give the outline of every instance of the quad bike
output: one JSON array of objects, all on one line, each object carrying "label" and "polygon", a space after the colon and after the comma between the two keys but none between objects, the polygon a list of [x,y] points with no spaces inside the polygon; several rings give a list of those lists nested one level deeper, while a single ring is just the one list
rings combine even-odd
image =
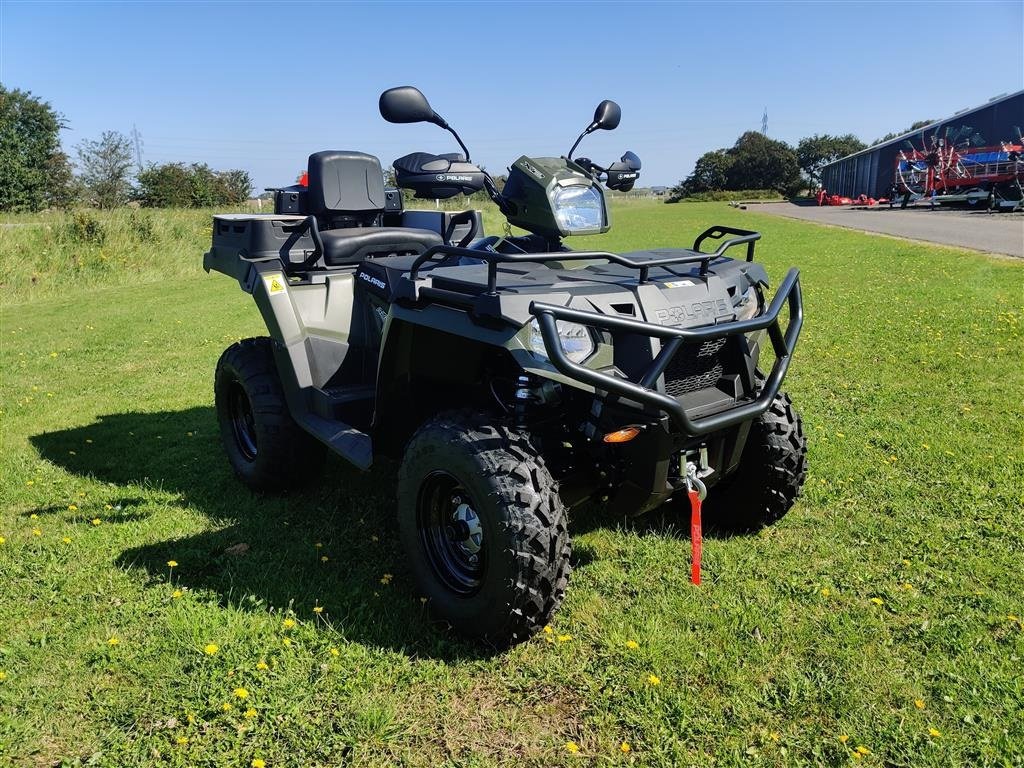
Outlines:
[{"label": "quad bike", "polygon": [[[806,443],[800,418],[781,389],[801,329],[802,309],[798,271],[791,269],[769,302],[767,273],[753,258],[758,233],[718,226],[705,230],[690,249],[669,248],[621,253],[569,251],[563,237],[607,232],[611,224],[604,188],[629,190],[642,165],[632,152],[606,167],[571,155],[585,135],[619,125],[620,107],[605,100],[566,158],[519,157],[501,190],[470,158],[465,144],[414,87],[400,87],[382,93],[379,111],[390,123],[431,122],[452,132],[464,154],[413,153],[394,161],[397,185],[427,199],[485,190],[509,222],[528,234],[484,237],[478,211],[404,210],[401,189],[386,188],[378,158],[352,151],[324,151],[309,156],[307,184],[277,189],[274,215],[215,215],[212,245],[203,266],[229,275],[254,297],[270,336],[241,341],[224,351],[216,370],[214,398],[225,450],[237,477],[256,490],[277,491],[316,475],[328,449],[364,470],[379,456],[398,460],[397,501],[398,532],[418,587],[440,620],[497,646],[521,641],[545,625],[562,602],[570,572],[569,509],[604,500],[614,513],[639,515],[696,486],[710,489],[709,510],[720,522],[750,528],[772,523],[786,513],[799,494],[806,474]],[[767,340],[775,354],[767,375],[758,370],[761,345]],[[723,255],[738,245],[746,251],[743,260]],[[701,246],[732,235],[711,252]]]}]

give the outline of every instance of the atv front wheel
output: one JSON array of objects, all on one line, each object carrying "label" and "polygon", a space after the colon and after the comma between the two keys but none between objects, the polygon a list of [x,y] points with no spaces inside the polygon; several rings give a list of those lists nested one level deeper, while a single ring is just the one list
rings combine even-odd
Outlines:
[{"label": "atv front wheel", "polygon": [[752,423],[738,469],[719,486],[712,488],[707,502],[709,522],[724,528],[739,530],[754,530],[774,523],[786,514],[799,496],[807,473],[807,443],[800,416],[787,393],[780,391],[767,411]]},{"label": "atv front wheel", "polygon": [[504,426],[487,426],[485,415],[458,412],[439,415],[421,427],[408,444],[398,478],[398,530],[419,588],[435,614],[461,633],[479,637],[496,646],[506,646],[526,639],[544,626],[561,603],[570,573],[571,544],[567,528],[567,515],[550,472],[526,433]]},{"label": "atv front wheel", "polygon": [[242,340],[225,350],[217,364],[215,379],[215,401],[222,442],[235,474],[251,488],[263,491],[279,491],[299,484],[321,468],[325,451],[323,446],[296,424],[290,415],[276,368],[271,339],[262,337]]}]

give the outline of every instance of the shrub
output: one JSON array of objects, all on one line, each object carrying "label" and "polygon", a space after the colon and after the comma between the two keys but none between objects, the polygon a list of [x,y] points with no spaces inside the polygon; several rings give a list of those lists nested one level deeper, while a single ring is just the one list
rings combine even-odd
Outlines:
[{"label": "shrub", "polygon": [[63,240],[74,244],[97,245],[102,245],[106,238],[106,230],[103,224],[91,211],[80,210],[75,212],[63,226],[60,233]]}]

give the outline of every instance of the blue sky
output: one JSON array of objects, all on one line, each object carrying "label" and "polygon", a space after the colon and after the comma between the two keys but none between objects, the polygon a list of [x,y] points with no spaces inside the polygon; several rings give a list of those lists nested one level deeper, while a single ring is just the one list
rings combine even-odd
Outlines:
[{"label": "blue sky", "polygon": [[65,148],[112,128],[128,134],[135,124],[143,137],[145,162],[183,161],[250,170],[258,187],[291,182],[310,152],[326,148],[355,149],[376,153],[385,164],[406,152],[457,150],[449,135],[430,125],[388,125],[377,114],[377,96],[385,87],[416,84],[467,142],[475,160],[498,172],[521,154],[556,155],[565,153],[602,98],[614,98],[624,109],[620,128],[585,139],[582,154],[608,162],[630,148],[644,160],[643,184],[673,184],[686,175],[704,150],[730,145],[742,131],[759,128],[763,109],[769,109],[769,136],[793,142],[808,134],[852,132],[869,141],[918,119],[943,117],[1024,85],[1024,2],[922,2],[746,3],[628,2],[399,3],[201,2],[158,3],[0,2],[0,82],[34,92],[66,116]]}]

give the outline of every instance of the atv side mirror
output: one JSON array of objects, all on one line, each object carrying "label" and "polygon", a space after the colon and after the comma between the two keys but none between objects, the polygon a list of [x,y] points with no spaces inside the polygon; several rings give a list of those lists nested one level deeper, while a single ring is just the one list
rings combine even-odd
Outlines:
[{"label": "atv side mirror", "polygon": [[383,92],[379,99],[379,111],[383,118],[389,122],[401,123],[430,122],[440,124],[444,123],[439,116],[434,112],[423,93],[413,86],[402,86],[389,89]]},{"label": "atv side mirror", "polygon": [[593,122],[590,130],[613,130],[619,125],[621,118],[621,110],[618,104],[610,100],[603,100],[595,110]]}]

